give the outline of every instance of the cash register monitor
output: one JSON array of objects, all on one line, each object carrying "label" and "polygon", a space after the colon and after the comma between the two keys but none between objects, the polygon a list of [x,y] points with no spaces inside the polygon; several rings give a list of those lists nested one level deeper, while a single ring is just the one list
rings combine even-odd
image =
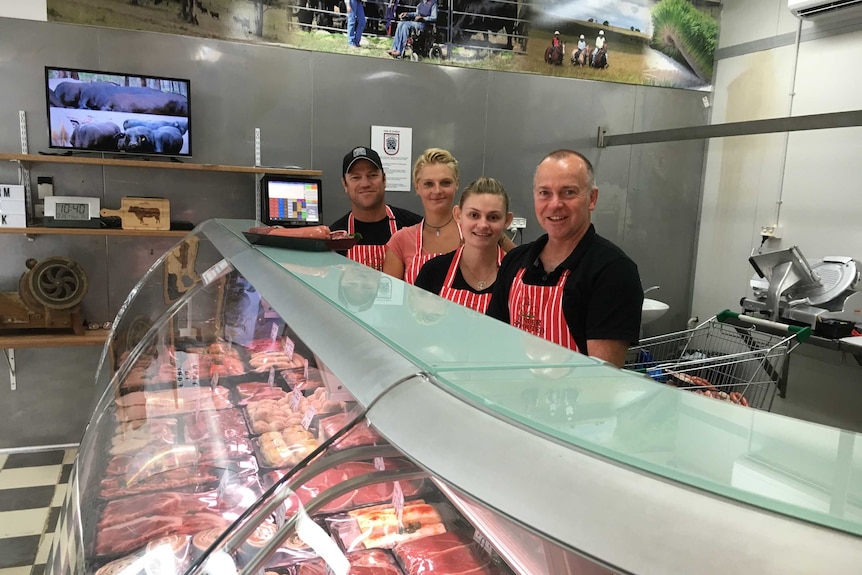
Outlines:
[{"label": "cash register monitor", "polygon": [[278,225],[286,227],[298,227],[312,225],[320,225],[321,217],[322,183],[320,179],[301,177],[266,175],[261,180],[260,184],[261,202],[261,222],[267,225]]}]

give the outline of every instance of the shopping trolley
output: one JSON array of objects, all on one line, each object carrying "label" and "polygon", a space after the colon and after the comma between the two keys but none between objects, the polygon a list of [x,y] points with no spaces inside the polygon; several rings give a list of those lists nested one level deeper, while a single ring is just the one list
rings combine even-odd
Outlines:
[{"label": "shopping trolley", "polygon": [[726,310],[691,329],[644,339],[628,350],[624,368],[642,373],[658,381],[710,397],[770,411],[777,389],[786,382],[787,355],[812,334],[810,328],[786,325]]}]

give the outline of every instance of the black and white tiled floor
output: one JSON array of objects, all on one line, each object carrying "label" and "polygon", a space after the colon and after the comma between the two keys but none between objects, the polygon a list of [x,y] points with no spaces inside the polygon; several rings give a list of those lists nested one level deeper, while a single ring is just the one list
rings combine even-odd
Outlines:
[{"label": "black and white tiled floor", "polygon": [[5,454],[0,452],[0,575],[43,575],[54,532],[66,491],[76,450],[72,448],[63,450]]}]

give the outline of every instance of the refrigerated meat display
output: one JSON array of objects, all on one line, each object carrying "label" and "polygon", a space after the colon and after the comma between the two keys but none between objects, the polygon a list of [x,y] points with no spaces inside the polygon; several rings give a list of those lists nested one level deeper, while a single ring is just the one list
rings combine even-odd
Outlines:
[{"label": "refrigerated meat display", "polygon": [[447,301],[415,297],[415,288],[372,271],[380,287],[366,307],[346,303],[342,276],[359,265],[337,254],[250,245],[243,234],[254,221],[215,220],[203,223],[184,240],[199,245],[193,264],[199,280],[178,299],[166,298],[162,257],[134,289],[119,312],[96,373],[97,403],[78,452],[47,567],[48,574],[271,574],[358,573],[427,574],[771,573],[854,572],[862,562],[862,447],[856,434],[675,391],[652,380],[562,348]]}]

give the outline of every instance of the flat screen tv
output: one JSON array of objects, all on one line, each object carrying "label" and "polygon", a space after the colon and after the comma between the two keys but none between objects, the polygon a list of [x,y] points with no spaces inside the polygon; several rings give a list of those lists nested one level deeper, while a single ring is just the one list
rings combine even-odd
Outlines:
[{"label": "flat screen tv", "polygon": [[320,224],[322,189],[321,179],[289,176],[268,175],[263,176],[260,183],[261,193],[261,221],[268,225],[279,225],[287,227],[294,227]]},{"label": "flat screen tv", "polygon": [[191,156],[190,80],[153,76],[53,67],[45,67],[49,140],[49,147],[77,151],[174,156]]}]

